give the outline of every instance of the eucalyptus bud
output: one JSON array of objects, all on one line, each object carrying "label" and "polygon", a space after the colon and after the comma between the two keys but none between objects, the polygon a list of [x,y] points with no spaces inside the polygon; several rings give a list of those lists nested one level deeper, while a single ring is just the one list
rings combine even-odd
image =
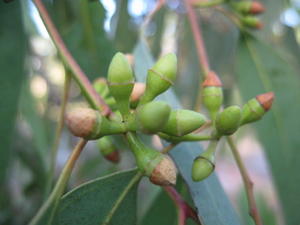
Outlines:
[{"label": "eucalyptus bud", "polygon": [[130,106],[132,106],[136,107],[138,102],[144,93],[145,91],[146,85],[143,83],[139,82],[135,82],[133,90],[130,97],[130,104],[131,102]]},{"label": "eucalyptus bud", "polygon": [[133,73],[131,67],[126,58],[122,53],[116,53],[111,62],[108,71],[108,75],[109,89],[111,94],[114,98],[116,102],[116,105],[119,110],[123,116],[127,116],[129,113],[129,101],[131,93],[133,89],[134,83],[134,78]]},{"label": "eucalyptus bud", "polygon": [[109,94],[109,90],[107,82],[108,81],[104,78],[99,78],[97,79],[93,82],[93,86],[96,91],[101,97],[106,98]]},{"label": "eucalyptus bud", "polygon": [[203,86],[202,95],[203,103],[209,112],[212,120],[214,120],[216,115],[220,108],[223,102],[223,98],[222,83],[219,78],[214,71],[210,71],[207,76],[202,85]]},{"label": "eucalyptus bud", "polygon": [[271,108],[274,98],[274,94],[273,92],[269,92],[257,96],[254,98],[248,101],[243,107],[242,111],[242,115],[241,124],[243,125],[249,123],[254,122],[262,118],[265,113]]},{"label": "eucalyptus bud", "polygon": [[158,60],[154,66],[148,71],[146,83],[146,88],[145,92],[140,101],[140,104],[144,104],[153,100],[155,97],[164,92],[172,85],[173,85],[176,78],[177,68],[177,59],[175,54],[171,53],[169,53]]},{"label": "eucalyptus bud", "polygon": [[246,17],[241,17],[240,20],[243,26],[250,28],[257,29],[261,29],[263,28],[263,24],[260,20],[259,18],[252,16],[244,16]]},{"label": "eucalyptus bud", "polygon": [[234,133],[239,127],[241,122],[242,113],[240,107],[238,106],[232,106],[228,107],[223,111],[217,115],[215,123],[215,125],[218,135],[230,135]]},{"label": "eucalyptus bud", "polygon": [[203,180],[209,176],[214,170],[215,166],[215,156],[214,156],[217,143],[216,141],[212,141],[214,142],[210,142],[210,144],[207,150],[204,152],[194,160],[192,168],[192,177],[193,181],[197,182]]},{"label": "eucalyptus bud", "polygon": [[109,161],[113,162],[114,163],[118,163],[120,160],[120,156],[119,152],[116,147],[113,143],[112,139],[108,136],[104,136],[97,141],[97,145],[99,149],[101,154]]},{"label": "eucalyptus bud", "polygon": [[136,112],[137,118],[138,123],[141,130],[146,133],[153,134],[158,132],[161,131],[168,121],[170,115],[171,109],[169,105],[167,103],[159,101],[153,101],[141,106],[137,108]]},{"label": "eucalyptus bud", "polygon": [[172,160],[168,156],[161,153],[155,150],[144,145],[138,138],[135,134],[131,133],[127,133],[127,139],[129,143],[130,147],[133,152],[135,156],[138,168],[148,176],[151,182],[155,184],[164,186],[165,185],[176,185],[176,175],[177,171],[175,165]]},{"label": "eucalyptus bud", "polygon": [[192,132],[196,130],[202,126],[206,121],[206,119],[204,115],[200,113],[193,111],[189,110],[179,109],[180,110],[175,110],[171,112],[168,122],[162,130],[162,132],[170,135],[177,136],[182,136]]},{"label": "eucalyptus bud", "polygon": [[232,3],[234,9],[241,13],[246,14],[259,14],[264,12],[265,10],[263,4],[257,1],[240,1]]},{"label": "eucalyptus bud", "polygon": [[124,124],[109,120],[103,116],[97,111],[89,108],[77,108],[67,113],[66,118],[66,123],[69,129],[75,136],[84,138],[89,140],[96,139],[103,136],[113,134],[124,133],[126,130]]}]

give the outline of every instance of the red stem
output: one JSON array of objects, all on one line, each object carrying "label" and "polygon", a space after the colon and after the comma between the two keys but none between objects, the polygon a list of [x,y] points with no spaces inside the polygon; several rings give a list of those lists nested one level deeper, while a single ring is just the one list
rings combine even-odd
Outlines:
[{"label": "red stem", "polygon": [[171,198],[178,209],[178,225],[185,225],[187,218],[190,218],[194,220],[197,224],[201,225],[197,215],[197,212],[186,203],[179,193],[178,193],[174,187],[170,186],[165,186],[164,188],[167,193],[169,196]]},{"label": "red stem", "polygon": [[87,77],[75,60],[67,48],[64,42],[55,26],[52,21],[44,5],[41,0],[33,0],[45,25],[47,30],[51,37],[58,50],[72,71],[73,77],[76,81],[82,90],[82,92],[87,93],[85,96],[92,106],[97,109],[101,110],[103,115],[108,115],[111,111],[109,107],[101,97],[94,89]]},{"label": "red stem", "polygon": [[184,0],[185,5],[187,12],[188,17],[191,27],[194,39],[196,45],[199,62],[199,66],[200,64],[201,66],[205,76],[210,70],[209,60],[208,59],[204,42],[202,37],[202,33],[200,25],[198,24],[198,20],[196,14],[189,1],[190,0]]}]

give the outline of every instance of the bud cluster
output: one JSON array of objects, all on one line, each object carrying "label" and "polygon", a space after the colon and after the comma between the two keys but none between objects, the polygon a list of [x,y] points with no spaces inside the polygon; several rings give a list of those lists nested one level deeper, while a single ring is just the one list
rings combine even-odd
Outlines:
[{"label": "bud cluster", "polygon": [[[148,72],[145,84],[135,82],[134,75],[130,64],[122,53],[117,53],[113,58],[109,66],[107,80],[100,78],[94,82],[94,88],[109,104],[114,113],[108,118],[102,115],[99,111],[89,108],[76,108],[69,111],[66,117],[66,123],[72,133],[76,136],[91,140],[98,139],[97,144],[102,155],[113,163],[117,163],[120,159],[119,152],[109,135],[125,135],[131,149],[135,157],[137,166],[154,184],[163,185],[173,185],[176,181],[176,168],[172,160],[164,154],[144,144],[139,138],[137,134],[142,133],[151,135],[156,134],[167,141],[174,142],[202,140],[196,131],[208,123],[206,116],[201,113],[185,109],[172,109],[168,103],[154,100],[157,96],[168,90],[175,81],[177,68],[177,60],[175,54],[168,54],[159,59]],[[271,92],[257,96],[249,101],[241,108],[237,106],[230,106],[222,110],[223,98],[222,82],[214,71],[209,71],[202,85],[202,101],[208,112],[212,122],[213,128],[208,149],[194,160],[192,171],[192,179],[197,182],[206,178],[213,172],[215,163],[214,154],[218,141],[223,135],[230,135],[237,131],[240,126],[259,120],[271,107],[274,96]]]}]

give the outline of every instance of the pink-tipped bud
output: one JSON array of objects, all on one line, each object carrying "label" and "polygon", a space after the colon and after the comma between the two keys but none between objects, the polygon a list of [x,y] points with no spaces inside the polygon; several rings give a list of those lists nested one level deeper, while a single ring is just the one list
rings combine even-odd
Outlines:
[{"label": "pink-tipped bud", "polygon": [[131,102],[135,102],[139,100],[142,95],[144,94],[146,86],[144,83],[139,82],[135,82],[133,90],[131,94],[130,99]]},{"label": "pink-tipped bud", "polygon": [[116,150],[106,155],[103,156],[107,159],[107,160],[112,162],[114,163],[118,163],[120,160],[120,154],[118,150]]},{"label": "pink-tipped bud", "polygon": [[213,71],[209,71],[206,78],[202,84],[203,87],[222,87],[222,83],[217,74]]},{"label": "pink-tipped bud", "polygon": [[265,8],[263,4],[257,1],[253,1],[251,4],[249,11],[250,14],[260,14],[264,12],[265,10]]},{"label": "pink-tipped bud", "polygon": [[257,101],[259,102],[264,109],[266,111],[267,111],[271,108],[274,98],[274,93],[272,92],[269,92],[256,96]]}]

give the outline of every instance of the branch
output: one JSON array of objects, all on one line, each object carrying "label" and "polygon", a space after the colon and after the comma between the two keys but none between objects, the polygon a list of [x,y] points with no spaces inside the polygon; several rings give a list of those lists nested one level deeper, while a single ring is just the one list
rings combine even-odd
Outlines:
[{"label": "branch", "polygon": [[66,108],[69,93],[71,77],[68,70],[66,70],[65,73],[65,79],[64,83],[62,99],[61,108],[59,113],[59,117],[57,126],[56,128],[54,142],[51,150],[50,165],[48,181],[46,193],[47,195],[51,189],[55,171],[57,153],[60,141],[62,131],[64,124],[64,119]]},{"label": "branch", "polygon": [[233,141],[232,137],[227,137],[227,141],[230,147],[238,167],[244,184],[245,185],[246,193],[248,201],[249,214],[253,219],[256,225],[262,225],[262,220],[260,216],[259,212],[257,208],[253,191],[253,183],[250,178],[240,155],[236,146]]},{"label": "branch", "polygon": [[190,23],[194,39],[196,45],[199,62],[199,65],[201,65],[202,70],[204,74],[204,77],[210,71],[210,67],[209,62],[207,55],[206,50],[202,36],[202,33],[200,25],[198,24],[198,20],[194,10],[189,0],[184,0],[185,6],[185,7],[187,11],[188,18]]},{"label": "branch", "polygon": [[197,224],[201,225],[201,223],[198,218],[197,213],[197,212],[186,203],[181,196],[176,190],[174,187],[170,186],[165,186],[164,188],[167,193],[177,207],[178,209],[178,225],[185,225],[186,220],[189,218],[190,218],[196,222]]},{"label": "branch", "polygon": [[88,141],[84,139],[80,139],[80,140],[72,152],[59,177],[57,182],[53,190],[48,198],[41,207],[29,224],[30,225],[37,225],[45,215],[45,213],[49,213],[50,217],[47,221],[48,223],[46,224],[51,224],[54,215],[60,199],[67,184],[74,166],[82,151],[87,142]]},{"label": "branch", "polygon": [[64,61],[71,71],[72,76],[79,86],[83,94],[92,107],[101,111],[103,115],[110,115],[111,111],[108,105],[104,101],[97,93],[94,89],[87,77],[75,60],[67,48],[64,42],[55,26],[50,17],[44,5],[41,0],[33,0],[43,21],[45,26],[55,45],[58,51],[61,55]]}]

